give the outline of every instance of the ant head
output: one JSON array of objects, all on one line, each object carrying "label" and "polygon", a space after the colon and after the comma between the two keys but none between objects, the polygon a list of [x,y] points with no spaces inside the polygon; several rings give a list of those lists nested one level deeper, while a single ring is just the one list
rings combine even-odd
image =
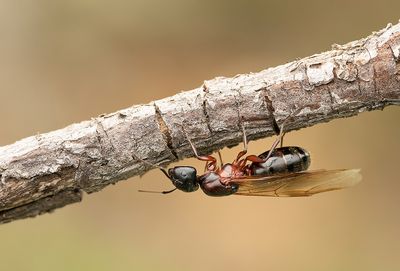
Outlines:
[{"label": "ant head", "polygon": [[195,168],[190,166],[179,166],[169,169],[168,172],[169,178],[170,178],[173,184],[176,188],[185,192],[191,192],[195,191],[199,188],[199,184],[197,180],[197,172]]}]

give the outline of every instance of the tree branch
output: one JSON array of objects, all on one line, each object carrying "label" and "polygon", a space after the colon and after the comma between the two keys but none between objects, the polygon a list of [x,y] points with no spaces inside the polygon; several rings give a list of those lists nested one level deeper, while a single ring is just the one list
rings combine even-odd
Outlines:
[{"label": "tree branch", "polygon": [[92,193],[120,180],[144,173],[151,168],[132,157],[137,156],[152,163],[166,165],[174,161],[193,155],[184,133],[183,128],[202,153],[209,153],[222,147],[236,145],[242,141],[241,125],[243,121],[250,140],[273,135],[275,126],[281,123],[287,116],[292,115],[284,129],[288,131],[306,127],[337,118],[352,116],[367,110],[382,109],[388,105],[400,105],[400,24],[386,28],[366,38],[343,45],[334,45],[332,50],[260,72],[240,75],[230,78],[219,77],[205,82],[202,87],[144,105],[139,105],[86,121],[55,131],[30,137],[0,148],[0,223],[37,215],[81,200],[81,191]]}]

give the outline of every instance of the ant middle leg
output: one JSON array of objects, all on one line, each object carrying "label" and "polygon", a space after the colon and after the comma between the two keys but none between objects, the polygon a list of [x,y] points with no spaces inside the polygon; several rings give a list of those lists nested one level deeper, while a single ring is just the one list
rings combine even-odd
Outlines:
[{"label": "ant middle leg", "polygon": [[244,147],[242,151],[237,155],[237,157],[233,163],[235,165],[240,169],[238,170],[243,170],[246,166],[247,161],[256,162],[256,163],[260,163],[264,162],[263,159],[262,159],[255,155],[247,155],[244,159],[240,159],[247,153],[248,149],[248,143],[245,128],[243,123],[242,122],[243,137],[243,141]]},{"label": "ant middle leg", "polygon": [[240,159],[242,157],[247,153],[248,147],[247,137],[244,124],[241,122],[243,138],[243,150],[239,152],[236,158],[233,163],[237,163]]},{"label": "ant middle leg", "polygon": [[219,157],[220,163],[221,168],[223,165],[224,165],[221,153],[219,150],[217,152]]}]

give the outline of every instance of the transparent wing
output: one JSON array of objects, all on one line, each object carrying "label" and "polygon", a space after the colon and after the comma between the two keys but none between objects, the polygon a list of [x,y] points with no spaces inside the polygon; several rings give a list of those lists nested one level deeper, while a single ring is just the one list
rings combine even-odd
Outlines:
[{"label": "transparent wing", "polygon": [[338,169],[336,170],[322,170],[306,171],[294,173],[280,174],[269,176],[257,176],[245,177],[232,180],[235,183],[239,184],[239,188],[235,195],[260,196],[285,197],[293,197],[310,196],[318,193],[346,188],[354,185],[361,181],[360,169]]}]

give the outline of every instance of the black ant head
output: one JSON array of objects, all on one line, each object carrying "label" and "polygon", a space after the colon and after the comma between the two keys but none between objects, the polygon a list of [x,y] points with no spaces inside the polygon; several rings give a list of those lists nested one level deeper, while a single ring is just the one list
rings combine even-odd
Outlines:
[{"label": "black ant head", "polygon": [[170,178],[173,184],[176,188],[185,192],[191,192],[195,191],[199,188],[199,184],[197,180],[197,172],[195,168],[190,166],[179,166],[169,169],[168,172],[169,178]]}]

